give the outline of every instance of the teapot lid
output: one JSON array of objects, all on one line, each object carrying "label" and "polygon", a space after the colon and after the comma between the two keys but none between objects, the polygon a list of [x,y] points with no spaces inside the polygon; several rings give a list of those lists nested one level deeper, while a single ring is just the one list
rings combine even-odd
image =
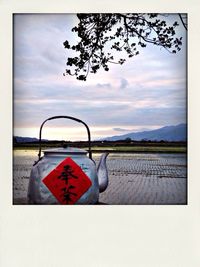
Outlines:
[{"label": "teapot lid", "polygon": [[52,154],[68,154],[73,155],[71,154],[80,155],[86,155],[88,152],[85,150],[77,148],[71,147],[64,148],[60,147],[61,148],[55,148],[51,149],[43,150],[43,152],[45,155],[49,154],[47,155]]}]

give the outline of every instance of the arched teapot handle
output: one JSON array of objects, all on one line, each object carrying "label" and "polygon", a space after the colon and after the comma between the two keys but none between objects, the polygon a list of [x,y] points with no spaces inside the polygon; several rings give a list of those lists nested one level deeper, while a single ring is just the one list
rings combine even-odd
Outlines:
[{"label": "arched teapot handle", "polygon": [[42,129],[45,123],[50,120],[64,118],[73,120],[83,124],[86,127],[88,136],[88,148],[89,158],[92,159],[91,144],[91,137],[89,128],[87,124],[81,120],[70,116],[53,116],[55,117],[51,117],[47,119],[42,123],[40,127],[39,138],[39,147],[38,160],[34,165],[39,161],[40,161],[41,157],[41,141],[42,133]]}]

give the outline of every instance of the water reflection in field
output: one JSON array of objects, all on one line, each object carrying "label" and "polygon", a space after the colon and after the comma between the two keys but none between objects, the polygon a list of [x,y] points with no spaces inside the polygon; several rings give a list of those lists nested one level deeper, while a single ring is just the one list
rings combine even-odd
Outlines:
[{"label": "water reflection in field", "polygon": [[[107,164],[109,173],[109,185],[106,191],[100,195],[100,201],[109,204],[187,204],[187,163],[186,154],[182,153],[178,154],[154,153],[110,153],[107,160]],[[32,166],[37,159],[38,150],[14,150],[14,166],[13,189],[13,204],[26,204],[26,200],[29,177]],[[93,158],[97,163],[101,154],[94,154]]]}]

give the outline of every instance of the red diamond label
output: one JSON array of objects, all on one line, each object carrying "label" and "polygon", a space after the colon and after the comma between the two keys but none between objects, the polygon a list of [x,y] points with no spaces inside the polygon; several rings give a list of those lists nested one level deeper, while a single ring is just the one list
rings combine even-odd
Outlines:
[{"label": "red diamond label", "polygon": [[52,193],[61,204],[72,204],[76,203],[79,198],[91,187],[92,183],[88,176],[83,172],[79,165],[76,163],[70,158],[66,158],[66,159],[62,161],[59,165],[46,176],[42,181]]}]

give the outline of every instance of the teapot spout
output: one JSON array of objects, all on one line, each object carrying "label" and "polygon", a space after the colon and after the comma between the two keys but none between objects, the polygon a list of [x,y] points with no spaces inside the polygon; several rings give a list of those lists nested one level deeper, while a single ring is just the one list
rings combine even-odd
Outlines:
[{"label": "teapot spout", "polygon": [[106,164],[106,159],[109,153],[103,153],[101,156],[99,163],[97,167],[97,171],[99,186],[99,191],[100,193],[105,191],[108,185],[108,172]]}]

